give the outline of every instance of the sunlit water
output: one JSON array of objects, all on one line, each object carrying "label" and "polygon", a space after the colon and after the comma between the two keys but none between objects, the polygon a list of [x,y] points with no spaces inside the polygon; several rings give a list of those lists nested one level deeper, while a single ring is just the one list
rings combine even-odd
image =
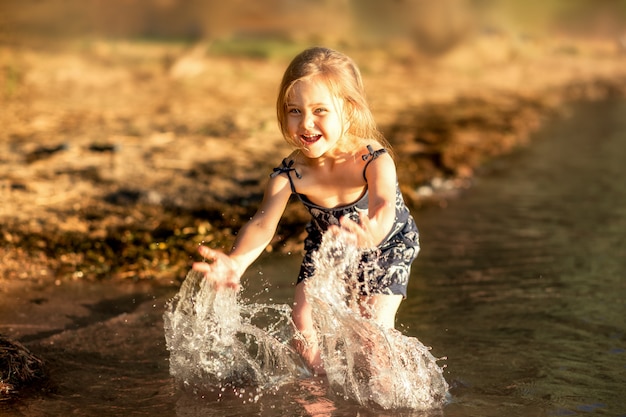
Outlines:
[{"label": "sunlit water", "polygon": [[[446,357],[443,375],[450,385],[451,401],[439,411],[385,410],[339,395],[327,380],[300,377],[301,368],[287,344],[272,353],[287,359],[285,367],[245,368],[256,384],[217,392],[189,392],[176,381],[187,378],[197,386],[214,387],[226,381],[224,374],[215,379],[201,365],[200,351],[197,367],[186,368],[191,374],[170,376],[172,365],[165,341],[163,316],[179,289],[139,285],[69,283],[58,286],[25,286],[0,293],[0,332],[22,341],[47,361],[50,371],[50,391],[31,393],[21,401],[0,405],[1,416],[127,416],[393,416],[626,416],[626,185],[626,104],[625,100],[578,106],[569,119],[550,123],[535,139],[531,146],[488,165],[471,189],[443,209],[426,209],[414,213],[421,232],[422,250],[414,265],[407,298],[400,307],[397,326],[405,341],[415,339],[432,348],[433,357]],[[252,323],[280,341],[292,336],[266,326],[286,316],[300,256],[270,255],[263,257],[244,277],[246,289],[238,302],[223,300],[230,306],[239,305],[239,325],[255,314],[253,305],[268,305],[267,318]]]},{"label": "sunlit water", "polygon": [[[201,396],[219,399],[224,395],[238,397],[255,403],[267,392],[274,393],[284,384],[312,377],[291,345],[292,339],[299,336],[291,320],[291,307],[287,305],[243,302],[234,290],[216,291],[211,282],[192,270],[188,275],[179,292],[168,305],[164,318],[167,346],[170,353],[170,371],[180,387]],[[373,406],[387,410],[432,410],[441,407],[445,402],[448,386],[436,361],[427,348],[416,338],[407,337],[392,329],[384,329],[360,313],[348,288],[357,286],[357,266],[362,253],[341,235],[327,234],[314,258],[316,275],[310,278],[306,295],[312,306],[328,383],[328,394],[366,406]]]}]

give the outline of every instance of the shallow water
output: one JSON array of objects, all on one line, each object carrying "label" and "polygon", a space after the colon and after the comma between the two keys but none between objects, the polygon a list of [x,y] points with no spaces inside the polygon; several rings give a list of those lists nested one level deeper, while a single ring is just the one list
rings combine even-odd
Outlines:
[{"label": "shallow water", "polygon": [[[175,297],[168,303],[164,317],[165,336],[170,357],[170,372],[180,389],[197,396],[213,397],[220,400],[225,395],[232,395],[256,403],[267,394],[274,394],[287,384],[300,384],[313,377],[290,342],[303,337],[297,332],[291,318],[291,305],[244,300],[233,290],[216,291],[212,283],[193,270],[188,275]],[[448,395],[448,386],[442,375],[442,369],[427,348],[416,337],[408,337],[395,330],[383,328],[361,314],[357,304],[350,302],[352,289],[358,286],[358,263],[362,255],[361,251],[348,241],[346,234],[325,234],[314,259],[316,274],[308,280],[306,295],[312,307],[312,314],[319,337],[319,344],[326,374],[327,394],[363,406],[371,406],[384,410],[410,410],[428,411],[441,408]]]},{"label": "shallow water", "polygon": [[[23,342],[48,362],[52,377],[48,392],[29,394],[25,399],[11,404],[0,404],[0,416],[78,415],[83,416],[138,415],[219,416],[285,415],[344,416],[553,416],[586,415],[626,416],[626,185],[626,104],[625,100],[577,106],[571,119],[554,122],[539,133],[532,146],[490,164],[467,193],[443,209],[420,210],[415,216],[421,231],[422,251],[415,264],[407,299],[400,307],[397,327],[407,336],[419,338],[437,357],[446,356],[444,375],[451,386],[452,402],[438,412],[386,412],[329,396],[324,380],[299,380],[256,399],[248,392],[201,398],[179,391],[171,378],[162,321],[166,303],[179,289],[166,287],[74,283],[48,287],[22,285],[1,290],[0,331]],[[299,262],[298,256],[266,256],[245,275],[249,284],[243,297],[255,302],[289,303]]]}]

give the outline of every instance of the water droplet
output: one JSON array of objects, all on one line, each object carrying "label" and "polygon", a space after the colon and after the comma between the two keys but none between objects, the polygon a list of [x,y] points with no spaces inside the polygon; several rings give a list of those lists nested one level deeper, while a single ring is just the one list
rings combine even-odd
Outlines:
[{"label": "water droplet", "polygon": [[[217,290],[201,274],[191,270],[176,296],[167,303],[164,318],[166,345],[170,353],[170,372],[176,381],[184,381],[183,385],[198,390],[219,388],[223,394],[228,386],[232,393],[248,402],[257,401],[263,392],[274,391],[283,384],[310,375],[290,342],[294,336],[291,319],[291,306],[284,304],[258,304],[239,298],[235,290]],[[366,318],[344,301],[349,298],[344,277],[349,277],[361,255],[361,251],[338,238],[326,235],[315,259],[317,275],[311,279],[307,289],[307,296],[313,307],[314,321],[323,334],[321,349],[330,389],[341,397],[364,404],[373,402],[384,408],[407,408],[422,409],[438,406],[446,398],[447,386],[440,367],[427,348],[417,339],[404,336],[398,331],[384,329]],[[247,388],[257,387],[256,391],[247,393]],[[266,286],[263,291],[269,292],[270,287]],[[374,345],[376,354],[371,353]]]}]

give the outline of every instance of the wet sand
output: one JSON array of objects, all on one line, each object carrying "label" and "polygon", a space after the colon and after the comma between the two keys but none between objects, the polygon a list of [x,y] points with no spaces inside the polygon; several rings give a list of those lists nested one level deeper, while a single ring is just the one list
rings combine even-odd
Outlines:
[{"label": "wet sand", "polygon": [[[72,280],[153,280],[175,283],[184,278],[199,243],[228,248],[238,228],[253,214],[269,172],[290,151],[276,129],[274,98],[283,69],[301,46],[290,44],[266,56],[220,54],[209,45],[91,40],[40,45],[26,42],[0,46],[2,101],[0,143],[0,248],[0,292],[10,293],[9,281],[57,282]],[[393,145],[402,189],[413,210],[432,204],[445,205],[445,201],[468,187],[484,161],[524,145],[546,118],[567,116],[567,102],[626,94],[626,52],[613,40],[582,41],[578,39],[514,40],[498,35],[483,35],[439,58],[429,58],[400,49],[343,50],[355,59],[363,71],[369,100],[380,127]],[[290,206],[268,251],[298,251],[307,217],[302,208],[295,204]]]}]

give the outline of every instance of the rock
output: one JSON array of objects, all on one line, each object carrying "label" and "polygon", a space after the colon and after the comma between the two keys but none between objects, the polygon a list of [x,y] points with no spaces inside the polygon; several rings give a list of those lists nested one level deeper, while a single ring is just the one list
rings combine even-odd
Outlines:
[{"label": "rock", "polygon": [[45,379],[46,375],[45,366],[43,361],[32,353],[19,342],[11,340],[5,336],[0,335],[0,401],[11,399],[15,395],[21,390],[38,383]]}]

